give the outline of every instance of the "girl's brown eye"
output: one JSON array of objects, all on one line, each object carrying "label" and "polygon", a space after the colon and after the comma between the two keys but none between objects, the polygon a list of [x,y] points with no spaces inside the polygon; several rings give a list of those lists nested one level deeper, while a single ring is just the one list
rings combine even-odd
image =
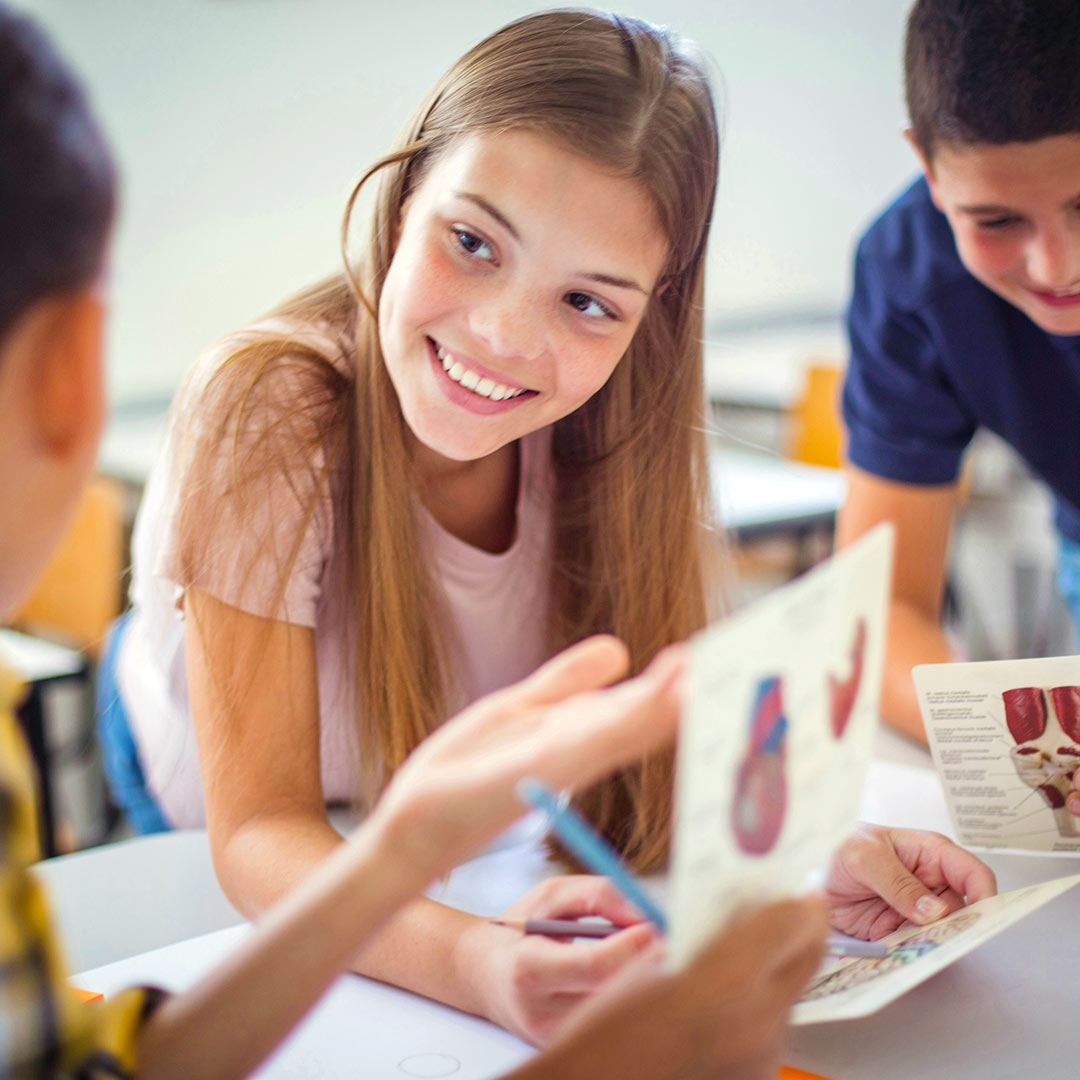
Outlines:
[{"label": "girl's brown eye", "polygon": [[460,227],[454,227],[454,236],[461,250],[468,255],[482,259],[492,259],[493,253],[490,244],[481,237],[467,229]]},{"label": "girl's brown eye", "polygon": [[601,301],[587,293],[574,291],[566,294],[565,300],[576,310],[592,318],[616,318],[615,313]]}]

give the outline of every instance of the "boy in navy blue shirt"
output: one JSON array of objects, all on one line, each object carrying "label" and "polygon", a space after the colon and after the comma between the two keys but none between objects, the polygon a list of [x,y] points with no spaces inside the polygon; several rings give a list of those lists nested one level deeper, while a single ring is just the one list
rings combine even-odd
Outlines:
[{"label": "boy in navy blue shirt", "polygon": [[844,544],[885,518],[897,525],[898,551],[883,709],[888,721],[908,734],[925,739],[909,673],[913,664],[954,658],[939,624],[947,547],[962,453],[979,426],[989,428],[1009,442],[1054,492],[1062,544],[1061,582],[1075,619],[1080,623],[1080,7],[1076,0],[917,0],[908,21],[904,75],[912,127],[907,133],[925,172],[872,226],[859,243],[848,323],[852,353],[842,401],[849,434],[849,494],[838,524],[838,543]]}]

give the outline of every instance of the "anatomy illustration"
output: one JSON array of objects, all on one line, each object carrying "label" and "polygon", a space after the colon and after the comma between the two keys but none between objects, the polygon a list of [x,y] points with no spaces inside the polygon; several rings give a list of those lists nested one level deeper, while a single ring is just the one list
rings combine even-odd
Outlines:
[{"label": "anatomy illustration", "polygon": [[833,735],[837,739],[842,738],[852,714],[862,679],[866,649],[867,631],[865,619],[859,618],[856,624],[853,643],[850,653],[850,672],[843,682],[831,673],[828,677],[830,713],[830,718]]},{"label": "anatomy illustration", "polygon": [[784,714],[781,679],[774,676],[762,679],[757,688],[751,712],[746,752],[739,766],[731,815],[733,829],[739,847],[748,854],[765,854],[773,847],[781,831],[787,802],[787,783],[785,771],[785,751],[788,722]]},{"label": "anatomy illustration", "polygon": [[900,967],[906,966],[937,949],[947,941],[957,936],[970,927],[980,918],[977,912],[957,913],[943,922],[920,928],[914,928],[908,936],[890,947],[887,955],[880,958],[858,959],[835,971],[811,982],[799,1000],[808,1001],[830,996],[866,983]]},{"label": "anatomy illustration", "polygon": [[1038,790],[1053,813],[1059,834],[1063,837],[1080,837],[1077,818],[1065,808],[1066,797],[1075,789],[1074,779],[1080,759],[1080,686],[1060,686],[1047,689],[1036,687],[1015,688],[1002,692],[1007,727],[1017,745],[1010,749],[1010,757],[1021,780],[1028,786]]}]

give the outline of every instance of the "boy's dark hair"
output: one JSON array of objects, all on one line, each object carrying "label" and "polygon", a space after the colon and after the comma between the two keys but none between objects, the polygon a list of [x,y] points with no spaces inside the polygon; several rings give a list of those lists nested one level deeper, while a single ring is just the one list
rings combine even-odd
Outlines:
[{"label": "boy's dark hair", "polygon": [[14,321],[33,303],[46,295],[88,286],[100,272],[115,205],[115,175],[108,149],[91,113],[81,87],[39,26],[0,2],[0,337],[7,333]]},{"label": "boy's dark hair", "polygon": [[907,104],[915,138],[924,153],[931,154],[936,143],[993,144],[1031,141],[1054,135],[1080,133],[1080,0],[917,0],[908,18],[905,54],[905,75]]}]

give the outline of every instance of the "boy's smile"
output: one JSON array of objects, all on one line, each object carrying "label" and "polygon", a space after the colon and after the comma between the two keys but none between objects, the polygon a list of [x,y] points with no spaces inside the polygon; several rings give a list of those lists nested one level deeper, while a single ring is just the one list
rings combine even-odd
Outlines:
[{"label": "boy's smile", "polygon": [[435,161],[404,207],[396,248],[381,296],[379,319],[383,355],[408,425],[418,442],[444,459],[474,462],[574,411],[602,387],[625,352],[644,313],[668,252],[649,195],[634,181],[617,177],[549,138],[525,131],[466,137]]},{"label": "boy's smile", "polygon": [[944,142],[935,148],[926,170],[934,201],[950,222],[961,260],[975,278],[1029,316],[1042,329],[1058,335],[1080,335],[1080,134],[1050,137],[1026,143],[961,145]]}]

